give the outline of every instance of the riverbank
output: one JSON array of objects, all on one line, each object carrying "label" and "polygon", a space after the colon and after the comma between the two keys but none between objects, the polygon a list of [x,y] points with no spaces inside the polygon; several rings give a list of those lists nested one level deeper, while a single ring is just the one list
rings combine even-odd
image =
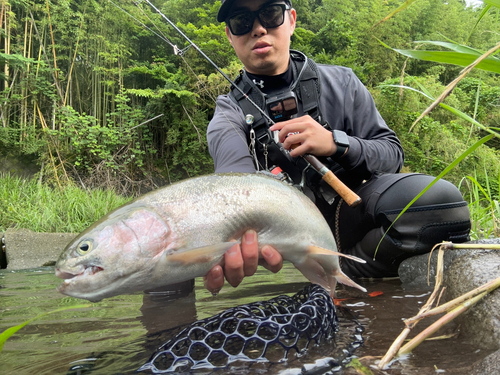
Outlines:
[{"label": "riverbank", "polygon": [[0,252],[0,268],[6,268],[9,270],[16,270],[36,268],[44,266],[53,266],[60,255],[66,246],[76,235],[75,233],[39,233],[24,229],[8,229],[1,235],[2,241],[2,249]]}]

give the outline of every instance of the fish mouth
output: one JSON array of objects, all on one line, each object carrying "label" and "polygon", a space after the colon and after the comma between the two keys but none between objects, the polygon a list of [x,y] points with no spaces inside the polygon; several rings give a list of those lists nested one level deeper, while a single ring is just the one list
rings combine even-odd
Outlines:
[{"label": "fish mouth", "polygon": [[98,266],[92,265],[87,265],[89,266],[84,266],[84,270],[80,272],[76,273],[75,273],[64,271],[56,267],[55,274],[58,278],[64,279],[64,283],[68,284],[69,283],[82,277],[95,275],[97,273],[104,270],[103,269],[103,268]]}]

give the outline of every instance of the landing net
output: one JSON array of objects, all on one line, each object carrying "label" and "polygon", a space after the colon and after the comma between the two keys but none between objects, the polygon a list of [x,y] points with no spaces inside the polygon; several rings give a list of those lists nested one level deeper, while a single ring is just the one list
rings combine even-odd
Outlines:
[{"label": "landing net", "polygon": [[333,339],[338,329],[338,321],[334,304],[328,292],[318,285],[310,285],[291,297],[281,296],[265,301],[238,306],[211,317],[195,322],[183,330],[174,338],[163,344],[150,359],[139,371],[149,370],[154,373],[185,372],[197,369],[212,369],[223,368],[236,361],[248,361],[279,362],[287,359],[290,353],[303,354],[311,344],[317,345]]}]

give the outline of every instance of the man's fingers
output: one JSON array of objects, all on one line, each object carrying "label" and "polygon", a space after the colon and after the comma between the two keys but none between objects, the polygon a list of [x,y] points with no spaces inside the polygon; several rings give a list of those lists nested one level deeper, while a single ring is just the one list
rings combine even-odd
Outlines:
[{"label": "man's fingers", "polygon": [[244,276],[252,276],[256,272],[258,264],[259,258],[258,246],[257,237],[257,233],[253,230],[249,230],[243,235],[242,240],[241,251],[244,264]]},{"label": "man's fingers", "polygon": [[260,263],[262,266],[276,274],[282,268],[283,264],[283,259],[280,253],[271,246],[264,246],[261,251],[264,262]]},{"label": "man's fingers", "polygon": [[225,261],[224,272],[226,279],[231,286],[236,287],[240,284],[244,277],[243,259],[239,244],[236,244],[227,251],[225,255]]},{"label": "man's fingers", "polygon": [[216,265],[208,272],[206,276],[203,277],[204,285],[207,290],[214,294],[219,292],[223,286],[224,282],[224,274],[222,269],[220,265]]}]

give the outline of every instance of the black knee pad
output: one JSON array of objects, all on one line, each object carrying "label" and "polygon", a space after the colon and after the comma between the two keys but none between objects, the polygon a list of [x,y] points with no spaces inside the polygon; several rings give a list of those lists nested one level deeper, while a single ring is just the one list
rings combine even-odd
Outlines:
[{"label": "black knee pad", "polygon": [[401,246],[402,250],[418,253],[424,253],[430,250],[435,244],[443,241],[462,242],[468,241],[471,226],[469,209],[460,192],[454,185],[445,180],[439,180],[398,219],[393,222],[407,204],[435,178],[424,175],[412,175],[399,181],[390,187],[380,198],[376,208],[377,215],[385,217],[387,223],[394,223],[390,231],[392,239],[401,240]]}]

